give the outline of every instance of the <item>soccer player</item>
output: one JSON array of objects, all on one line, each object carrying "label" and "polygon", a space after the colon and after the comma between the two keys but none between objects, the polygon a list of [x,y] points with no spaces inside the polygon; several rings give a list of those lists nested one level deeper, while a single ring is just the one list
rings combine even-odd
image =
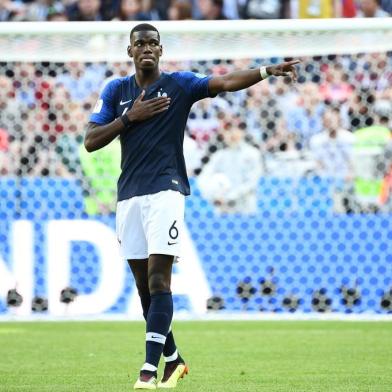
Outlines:
[{"label": "soccer player", "polygon": [[224,91],[235,91],[249,87],[272,75],[283,76],[291,75],[296,79],[295,65],[300,61],[290,61],[278,65],[233,72],[217,77],[185,72],[166,73],[160,70],[159,63],[162,52],[159,32],[153,25],[142,23],[133,28],[130,34],[130,44],[127,48],[128,55],[133,58],[136,71],[134,75],[113,80],[106,85],[91,115],[84,142],[85,148],[90,152],[100,149],[119,136],[122,154],[121,167],[122,171],[118,181],[118,198],[116,218],[116,228],[121,255],[127,259],[135,279],[146,322],[146,358],[133,389],[157,389],[157,367],[162,353],[166,362],[163,377],[158,384],[161,388],[175,388],[178,380],[188,372],[187,365],[178,352],[171,328],[173,305],[171,290],[172,265],[175,257],[180,255],[180,248],[184,225],[184,197],[190,193],[183,153],[184,130],[191,107],[195,102],[207,97],[213,97]]}]

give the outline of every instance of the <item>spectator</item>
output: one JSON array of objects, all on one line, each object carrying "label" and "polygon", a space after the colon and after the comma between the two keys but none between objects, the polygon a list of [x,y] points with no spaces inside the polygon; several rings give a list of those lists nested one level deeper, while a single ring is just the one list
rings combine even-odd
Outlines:
[{"label": "spectator", "polygon": [[[389,100],[381,99],[376,102],[374,106],[375,116],[375,123],[374,127],[384,129],[384,131],[388,130],[388,138],[385,144],[382,148],[383,153],[381,153],[377,163],[377,173],[378,177],[384,178],[385,185],[389,185],[389,180],[391,179],[392,171],[392,125],[390,122],[392,115],[392,104]],[[384,202],[386,201],[385,197],[381,196],[380,200]],[[391,192],[387,192],[384,196],[385,196]],[[392,202],[389,206],[392,207]],[[392,194],[390,196],[392,199]],[[389,190],[392,191],[392,188]]]},{"label": "spectator", "polygon": [[21,3],[8,0],[0,0],[0,22],[4,21],[8,21],[19,20],[23,18],[26,10],[26,6],[25,5]]},{"label": "spectator", "polygon": [[49,13],[54,14],[64,14],[65,10],[64,5],[60,1],[52,0],[38,0],[29,4],[25,16],[27,20],[34,21],[44,21],[48,19]]},{"label": "spectator", "polygon": [[354,0],[342,0],[340,1],[340,5],[341,6],[337,7],[337,14],[334,16],[337,17],[352,18],[356,16],[357,11],[356,6],[356,1]]},{"label": "spectator", "polygon": [[62,114],[60,121],[62,120],[62,132],[57,138],[56,147],[56,151],[62,163],[67,169],[70,174],[75,176],[80,179],[82,178],[80,159],[79,155],[80,147],[83,143],[84,125],[86,123],[87,119],[86,113],[78,103],[69,102],[67,106],[67,112]]},{"label": "spectator", "polygon": [[334,0],[298,0],[298,6],[299,10],[298,15],[299,18],[331,18],[337,16],[337,2]]},{"label": "spectator", "polygon": [[232,117],[226,124],[226,128],[224,132],[224,140],[227,147],[220,150],[213,154],[210,160],[204,167],[198,179],[199,186],[202,193],[205,198],[213,203],[219,213],[232,213],[253,214],[257,212],[257,190],[259,179],[262,173],[262,163],[260,157],[260,151],[244,141],[244,131],[239,128],[238,118]]},{"label": "spectator", "polygon": [[15,133],[20,131],[20,124],[18,124],[20,121],[21,106],[19,102],[15,97],[15,91],[11,79],[4,76],[0,76],[0,128],[1,128],[10,134],[15,136]]},{"label": "spectator", "polygon": [[322,116],[324,109],[324,105],[321,99],[317,84],[310,82],[300,85],[297,101],[297,106],[290,110],[283,112],[286,117],[286,120],[289,132],[296,134],[300,144],[299,147],[307,147],[310,139],[314,135],[322,131]]},{"label": "spectator", "polygon": [[382,182],[380,195],[379,200],[383,210],[390,212],[392,211],[392,128],[390,128],[390,138],[383,151],[382,156],[382,166],[380,167],[382,174]]},{"label": "spectator", "polygon": [[82,144],[80,145],[79,152],[81,167],[85,177],[83,182],[84,190],[84,197],[85,209],[88,215],[105,214],[110,214],[114,212],[116,207],[116,180],[120,174],[121,147],[118,139],[116,139],[108,145],[106,149],[102,149],[91,154],[88,153]]},{"label": "spectator", "polygon": [[376,116],[377,122],[381,125],[382,125],[388,128],[391,124],[389,123],[392,112],[392,104],[390,100],[384,99],[380,99],[375,102],[374,109]]},{"label": "spectator", "polygon": [[323,116],[323,132],[313,136],[310,142],[310,146],[315,159],[317,163],[317,171],[319,175],[330,177],[337,177],[345,179],[351,179],[353,175],[352,156],[353,151],[354,137],[352,133],[342,128],[341,123],[340,113],[338,109],[327,108]]},{"label": "spectator", "polygon": [[168,11],[168,16],[169,20],[185,20],[192,19],[192,6],[190,2],[186,0],[176,0],[171,3],[171,4]]},{"label": "spectator", "polygon": [[14,15],[13,2],[8,0],[0,0],[0,22],[8,21],[12,20],[13,15]]},{"label": "spectator", "polygon": [[348,81],[348,76],[340,64],[334,64],[333,66],[326,69],[326,75],[325,80],[320,86],[320,92],[322,96],[324,101],[331,102],[335,104],[339,104],[348,100],[351,95],[353,91],[353,87]]},{"label": "spectator", "polygon": [[389,14],[392,14],[392,1],[390,0],[380,0],[380,4],[381,8]]},{"label": "spectator", "polygon": [[25,63],[23,62],[14,64],[13,73],[14,82],[15,94],[16,99],[25,107],[34,108],[36,104],[36,99],[35,95],[37,82],[36,71],[35,65],[31,63]]},{"label": "spectator", "polygon": [[287,77],[285,78],[279,78],[274,81],[274,94],[278,104],[278,107],[282,108],[286,108],[293,107],[297,104],[298,98],[298,89],[294,89],[291,87],[291,78]]},{"label": "spectator", "polygon": [[293,134],[288,132],[286,123],[284,119],[281,118],[276,120],[275,131],[268,139],[265,144],[265,148],[267,152],[274,153],[282,153],[293,152],[297,151],[296,144],[296,136]]},{"label": "spectator", "polygon": [[323,115],[323,124],[324,130],[319,134],[315,135],[311,138],[310,145],[312,153],[316,162],[316,171],[319,175],[327,177],[332,180],[332,187],[335,211],[340,212],[354,212],[354,200],[353,179],[354,175],[353,164],[353,149],[355,138],[351,132],[341,128],[341,121],[339,109],[328,108]]},{"label": "spectator", "polygon": [[[259,94],[255,93],[249,88],[247,92],[247,98],[245,102],[245,111],[244,120],[246,124],[246,127],[253,138],[254,141],[260,145],[266,138],[266,133],[263,131],[267,128],[264,127],[264,122],[269,121],[262,114],[263,110],[261,110],[262,98]],[[275,124],[273,117],[270,122]]]},{"label": "spectator", "polygon": [[101,0],[79,0],[73,4],[67,9],[68,17],[70,21],[100,21],[104,19],[100,11],[101,4]]},{"label": "spectator", "polygon": [[121,0],[120,4],[120,8],[117,16],[114,20],[126,21],[135,20],[139,21],[144,20],[151,20],[151,16],[147,13],[143,12],[143,7],[142,0]]},{"label": "spectator", "polygon": [[368,88],[362,87],[356,90],[354,94],[352,94],[349,100],[347,108],[347,113],[350,129],[351,131],[355,131],[359,128],[367,127],[372,125],[374,121],[373,116],[373,107],[375,100],[374,91]]},{"label": "spectator", "polygon": [[223,20],[227,19],[223,11],[223,0],[198,0],[198,6],[200,10],[202,20]]},{"label": "spectator", "polygon": [[107,84],[110,81],[115,78],[124,77],[128,76],[132,71],[130,71],[134,69],[134,64],[131,62],[115,62],[110,64],[105,74],[107,77],[104,81],[101,86],[101,91],[103,86]]},{"label": "spectator", "polygon": [[337,17],[351,18],[356,16],[356,0],[299,0],[298,11],[295,15],[294,13],[290,16],[293,18],[339,18]]},{"label": "spectator", "polygon": [[223,12],[225,16],[229,19],[239,19],[239,4],[238,6],[239,1],[237,0],[224,0]]},{"label": "spectator", "polygon": [[[66,129],[67,123],[70,118],[71,98],[70,92],[62,85],[57,85],[55,89],[51,92],[50,97],[50,104],[48,114],[48,122],[44,128],[48,132],[53,135],[55,135],[67,131]],[[77,104],[74,101],[73,104]]]},{"label": "spectator", "polygon": [[[239,19],[239,1],[237,0],[223,0],[223,13],[227,19]],[[198,2],[198,0],[189,0],[187,1],[191,1],[192,5],[193,5],[192,10],[193,19],[200,19],[202,15],[201,14]]]},{"label": "spectator", "polygon": [[383,98],[384,95],[386,99],[392,100],[392,67],[388,64],[391,60],[387,52],[383,53],[373,53],[372,58],[375,70],[371,73],[371,77],[373,80],[372,88],[374,88],[377,92],[377,98]]},{"label": "spectator", "polygon": [[239,0],[240,8],[240,14],[243,19],[281,19],[290,17],[290,0]]},{"label": "spectator", "polygon": [[121,0],[100,0],[101,6],[100,5],[100,10],[103,20],[112,20],[118,13],[120,8],[120,4]]},{"label": "spectator", "polygon": [[386,112],[376,101],[374,108],[375,111],[377,107],[377,112],[372,113],[373,125],[356,130],[354,134],[355,138],[356,163],[358,175],[356,179],[356,192],[358,196],[363,202],[362,204],[368,209],[376,210],[378,206],[369,204],[378,201],[385,204],[387,198],[383,199],[382,178],[386,176],[388,171],[387,164],[385,157],[386,146],[390,140],[390,134],[389,121],[391,117],[390,106],[390,102],[387,102],[389,107]]},{"label": "spectator", "polygon": [[11,157],[9,153],[8,154],[9,148],[9,136],[6,130],[0,127],[0,176],[2,176],[10,174],[10,163]]},{"label": "spectator", "polygon": [[46,18],[47,21],[54,21],[52,22],[59,21],[68,21],[68,17],[64,9],[64,11],[57,10],[56,8],[50,7]]},{"label": "spectator", "polygon": [[56,158],[53,140],[49,138],[43,133],[44,115],[40,110],[34,109],[20,115],[23,122],[23,132],[17,137],[10,137],[10,155],[15,158],[12,162],[12,172],[18,176],[46,176],[53,175],[62,177],[67,176],[67,171],[63,165]]},{"label": "spectator", "polygon": [[282,112],[277,102],[277,98],[272,85],[267,82],[256,85],[258,88],[250,88],[248,92],[248,98],[246,101],[246,107],[247,109],[245,119],[247,126],[255,141],[260,144],[268,140],[276,131],[276,123],[282,116]]},{"label": "spectator", "polygon": [[171,0],[143,0],[143,12],[148,14],[149,15],[151,20],[167,20],[168,18],[168,11],[170,7],[171,3]]},{"label": "spectator", "polygon": [[380,3],[379,0],[360,0],[359,10],[357,14],[357,17],[371,17],[369,18],[377,17],[375,18],[382,17],[389,17],[390,15],[380,7]]},{"label": "spectator", "polygon": [[71,99],[75,101],[82,102],[89,99],[93,93],[99,91],[101,84],[104,79],[105,70],[103,65],[99,64],[94,64],[87,66],[85,64],[77,62],[71,62],[66,64],[67,68],[67,73],[60,75],[57,79],[57,84],[63,84],[71,94]]},{"label": "spectator", "polygon": [[190,114],[187,126],[188,126],[190,135],[197,141],[199,145],[203,146],[211,140],[216,133],[219,126],[219,122],[217,118],[216,112],[214,109],[213,102],[210,100],[202,100],[194,105]]}]

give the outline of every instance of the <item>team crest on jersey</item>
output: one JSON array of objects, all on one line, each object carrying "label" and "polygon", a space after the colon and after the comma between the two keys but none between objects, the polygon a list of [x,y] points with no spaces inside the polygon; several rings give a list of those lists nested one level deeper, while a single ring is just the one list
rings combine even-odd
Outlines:
[{"label": "team crest on jersey", "polygon": [[96,102],[96,104],[93,110],[93,113],[100,113],[101,110],[103,106],[103,101],[104,100],[100,99]]},{"label": "team crest on jersey", "polygon": [[166,92],[162,92],[164,91],[161,89],[160,89],[157,94],[158,97],[166,97],[168,96]]}]

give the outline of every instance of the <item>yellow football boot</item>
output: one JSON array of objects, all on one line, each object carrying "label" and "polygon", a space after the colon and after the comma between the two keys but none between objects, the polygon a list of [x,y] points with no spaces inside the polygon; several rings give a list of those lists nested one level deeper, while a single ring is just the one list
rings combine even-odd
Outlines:
[{"label": "yellow football boot", "polygon": [[141,373],[138,379],[134,385],[135,390],[139,389],[144,390],[156,390],[157,388],[157,378],[153,375],[142,373]]},{"label": "yellow football boot", "polygon": [[187,364],[180,362],[169,363],[166,364],[164,371],[164,374],[161,380],[158,384],[158,388],[175,388],[179,379],[184,377],[189,371]]}]

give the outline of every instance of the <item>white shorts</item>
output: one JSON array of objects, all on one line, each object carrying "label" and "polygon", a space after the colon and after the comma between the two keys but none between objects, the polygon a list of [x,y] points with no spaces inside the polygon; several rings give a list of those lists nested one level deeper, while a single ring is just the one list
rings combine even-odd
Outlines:
[{"label": "white shorts", "polygon": [[167,255],[180,256],[181,239],[183,231],[184,223],[185,196],[180,193],[172,190],[166,190],[158,193],[149,195],[137,196],[121,201],[117,203],[116,221],[116,229],[118,241],[120,245],[120,252],[122,257],[126,259],[145,259],[152,254],[163,254]]}]

